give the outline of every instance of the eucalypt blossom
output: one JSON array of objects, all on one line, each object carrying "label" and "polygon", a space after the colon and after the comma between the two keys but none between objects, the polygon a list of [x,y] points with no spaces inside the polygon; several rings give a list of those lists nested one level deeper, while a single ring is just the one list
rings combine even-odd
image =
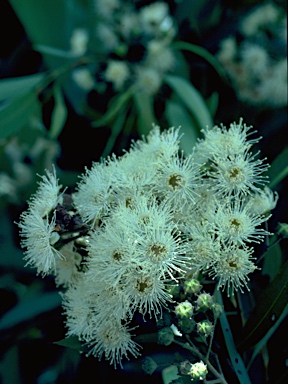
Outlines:
[{"label": "eucalypt blossom", "polygon": [[[197,280],[200,272],[208,278],[212,277],[221,289],[228,288],[228,294],[233,294],[235,290],[248,289],[249,275],[256,269],[252,243],[260,243],[269,232],[261,227],[270,217],[268,210],[275,208],[277,197],[265,185],[268,180],[264,174],[268,167],[265,161],[257,159],[258,154],[252,155],[251,147],[259,140],[250,138],[249,128],[241,120],[237,123],[232,123],[230,127],[215,127],[205,131],[205,136],[191,150],[191,154],[185,157],[179,148],[180,130],[173,127],[162,133],[158,126],[154,126],[147,138],[134,142],[129,151],[120,157],[112,156],[94,165],[82,175],[75,192],[70,196],[62,191],[57,179],[55,169],[43,176],[37,192],[28,204],[28,210],[21,215],[19,225],[22,244],[26,251],[27,264],[37,268],[38,273],[55,275],[56,286],[62,285],[65,290],[62,294],[63,306],[66,316],[67,336],[74,336],[84,343],[88,355],[109,360],[112,365],[122,365],[122,358],[138,357],[141,348],[133,334],[141,332],[141,327],[135,329],[135,322],[142,317],[161,324],[172,336],[172,341],[183,334],[203,331],[202,339],[212,338],[216,321],[222,310],[210,294],[201,291],[203,282]],[[206,363],[200,362],[192,365],[189,374],[193,380],[203,380],[206,375]],[[227,142],[234,144],[227,148]]]}]

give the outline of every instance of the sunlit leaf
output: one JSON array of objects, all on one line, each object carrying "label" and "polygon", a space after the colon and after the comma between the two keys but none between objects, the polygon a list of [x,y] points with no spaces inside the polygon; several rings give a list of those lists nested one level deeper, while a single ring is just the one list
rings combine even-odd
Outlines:
[{"label": "sunlit leaf", "polygon": [[288,300],[288,260],[282,267],[279,273],[275,278],[262,293],[257,303],[240,334],[238,346],[239,350],[244,351],[251,347],[252,347],[262,339],[280,317],[286,307]]},{"label": "sunlit leaf", "polygon": [[183,103],[188,109],[197,123],[200,130],[206,128],[207,125],[210,129],[213,125],[212,118],[203,98],[196,88],[185,79],[180,77],[169,75],[164,78],[166,82],[173,90],[179,97]]},{"label": "sunlit leaf", "polygon": [[[241,357],[236,348],[231,330],[224,310],[220,318],[220,322],[228,352],[230,357],[231,362],[233,366],[238,379],[241,384],[251,384],[246,368],[243,362]],[[216,300],[219,304],[223,305],[222,294],[218,289],[215,294]]]},{"label": "sunlit leaf", "polygon": [[172,101],[168,101],[166,104],[166,108],[165,113],[170,125],[176,127],[181,126],[180,133],[184,135],[180,138],[180,149],[184,150],[185,154],[190,154],[194,146],[199,135],[199,131],[197,131],[197,128],[190,115],[184,106],[176,102]]}]

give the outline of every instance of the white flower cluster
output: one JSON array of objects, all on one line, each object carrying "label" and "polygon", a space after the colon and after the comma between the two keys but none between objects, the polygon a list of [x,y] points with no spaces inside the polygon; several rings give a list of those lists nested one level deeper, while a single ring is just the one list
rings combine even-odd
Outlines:
[{"label": "white flower cluster", "polygon": [[263,105],[273,107],[282,107],[287,106],[287,16],[284,10],[273,3],[266,2],[254,8],[251,11],[242,21],[240,27],[240,37],[230,36],[221,42],[220,49],[217,55],[219,60],[225,68],[240,99],[248,103],[255,105]]},{"label": "white flower cluster", "polygon": [[[36,195],[29,206],[28,212],[23,214],[20,224],[29,262],[44,273],[56,271],[56,282],[69,287],[63,295],[63,304],[67,318],[68,336],[76,336],[90,347],[90,353],[100,358],[104,355],[114,366],[130,353],[135,357],[139,355],[140,346],[132,340],[130,323],[135,312],[157,318],[161,317],[163,309],[170,303],[169,284],[177,284],[186,273],[196,274],[201,270],[219,281],[219,286],[231,290],[247,287],[248,275],[255,270],[250,243],[262,241],[267,232],[260,225],[270,217],[269,212],[276,206],[277,197],[268,188],[260,189],[268,181],[263,174],[269,166],[250,152],[252,146],[257,140],[250,138],[250,129],[240,120],[228,129],[223,126],[204,131],[204,138],[199,141],[191,154],[186,157],[179,151],[180,129],[171,128],[161,134],[159,126],[154,126],[147,138],[133,143],[130,150],[121,157],[112,156],[105,161],[95,164],[83,175],[73,196],[74,208],[89,231],[86,236],[78,239],[78,243],[83,245],[82,259],[73,247],[74,241],[61,247],[62,258],[55,267],[55,260],[60,253],[53,247],[59,236],[57,229],[61,223],[53,212],[61,197],[55,175],[47,172]],[[82,262],[82,270],[78,269]]]},{"label": "white flower cluster", "polygon": [[[106,65],[101,80],[111,83],[116,91],[121,91],[128,85],[134,84],[139,89],[149,94],[155,94],[161,85],[163,75],[173,68],[176,61],[173,52],[169,46],[176,33],[167,3],[163,2],[156,2],[138,9],[134,3],[123,0],[95,1],[96,21],[96,42],[89,43],[93,50],[93,44],[102,50],[107,57],[105,61]],[[83,36],[83,30],[76,30],[71,39],[72,48],[75,54],[86,51],[87,43]],[[86,89],[91,89],[93,85],[92,77],[87,74],[87,69],[81,68],[76,70],[73,77],[79,85]],[[88,31],[85,36],[88,37]]]}]

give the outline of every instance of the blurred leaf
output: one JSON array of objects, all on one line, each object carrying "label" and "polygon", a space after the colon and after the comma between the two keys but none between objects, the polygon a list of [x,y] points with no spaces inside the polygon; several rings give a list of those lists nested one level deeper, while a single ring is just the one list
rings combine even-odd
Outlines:
[{"label": "blurred leaf", "polygon": [[196,88],[186,80],[183,78],[169,75],[164,78],[167,83],[180,98],[195,119],[198,125],[199,130],[200,130],[206,127],[212,128],[213,124],[212,118],[203,98]]},{"label": "blurred leaf", "polygon": [[206,98],[206,103],[209,110],[212,116],[215,116],[216,113],[218,108],[219,102],[219,94],[216,92],[215,92],[211,94],[211,95],[207,100]]},{"label": "blurred leaf", "polygon": [[280,317],[286,307],[288,300],[288,260],[282,267],[280,272],[262,293],[255,308],[254,308],[243,329],[239,338],[239,342],[238,346],[241,351],[244,351],[253,346],[261,340]]},{"label": "blurred leaf", "polygon": [[[37,44],[49,46],[65,50],[70,50],[70,40],[72,28],[71,19],[71,2],[68,0],[46,1],[48,0],[31,0],[27,1],[19,0],[11,0],[10,2],[26,31],[29,38],[33,44]],[[49,56],[45,58],[50,68],[55,68],[62,64],[64,59]]]},{"label": "blurred leaf", "polygon": [[192,44],[185,42],[179,41],[172,44],[172,47],[177,49],[189,51],[203,58],[209,63],[211,64],[221,77],[226,78],[226,73],[223,68],[222,66],[215,57],[202,47]]},{"label": "blurred leaf", "polygon": [[4,331],[10,328],[32,319],[37,316],[52,310],[58,307],[61,303],[61,298],[58,292],[53,292],[51,293],[44,293],[34,298],[30,298],[29,300],[24,300],[19,303],[3,316],[0,320],[0,331]]},{"label": "blurred leaf", "polygon": [[77,336],[71,336],[69,337],[53,343],[64,347],[70,348],[79,351],[83,350],[82,349],[82,345]]},{"label": "blurred leaf", "polygon": [[179,377],[178,373],[178,369],[176,365],[172,365],[162,370],[162,376],[163,384],[168,384],[172,383],[173,380],[177,380]]},{"label": "blurred leaf", "polygon": [[0,111],[0,139],[5,138],[20,131],[27,123],[33,114],[40,111],[40,104],[38,100],[36,92],[34,90],[14,98],[8,103],[4,105]]},{"label": "blurred leaf", "polygon": [[51,124],[49,133],[51,138],[56,139],[57,139],[63,128],[67,118],[67,111],[66,107],[60,87],[58,85],[54,85],[54,93],[55,105],[52,113],[51,120]]},{"label": "blurred leaf", "polygon": [[262,274],[265,275],[265,274],[269,276],[271,282],[279,272],[281,268],[282,262],[282,255],[281,248],[279,243],[274,244],[276,245],[270,247],[265,254],[264,261],[262,269]]},{"label": "blurred leaf", "polygon": [[272,163],[271,166],[268,171],[268,175],[270,180],[269,187],[272,189],[284,179],[288,174],[288,147],[286,147],[276,158]]},{"label": "blurred leaf", "polygon": [[[232,333],[224,310],[220,318],[220,322],[224,337],[227,348],[230,358],[232,364],[240,384],[249,384],[251,383],[245,366],[240,355],[236,349]],[[222,293],[218,290],[216,290],[215,297],[217,302],[223,306]]]},{"label": "blurred leaf", "polygon": [[16,345],[14,345],[6,352],[4,356],[1,360],[0,369],[1,380],[1,384],[19,384],[23,383],[19,367],[19,347]]},{"label": "blurred leaf", "polygon": [[115,118],[122,108],[124,109],[129,100],[132,96],[134,89],[134,87],[130,87],[127,91],[123,93],[118,95],[112,100],[111,105],[109,105],[107,113],[101,118],[93,122],[92,125],[94,127],[98,127],[107,125],[109,123]]},{"label": "blurred leaf", "polygon": [[52,47],[45,45],[40,44],[36,44],[34,47],[38,52],[49,55],[63,58],[70,59],[76,58],[79,57],[72,52],[73,51],[68,51],[61,49]]},{"label": "blurred leaf", "polygon": [[117,117],[112,127],[111,133],[109,137],[105,147],[101,156],[103,158],[107,157],[112,151],[112,150],[117,139],[123,127],[126,115],[124,112],[125,111],[121,111]]},{"label": "blurred leaf", "polygon": [[40,73],[38,74],[37,74],[15,78],[4,79],[0,80],[0,101],[7,99],[11,97],[17,97],[33,88],[42,81],[44,77],[44,73]]},{"label": "blurred leaf", "polygon": [[176,127],[181,126],[180,134],[184,134],[180,140],[180,147],[184,150],[185,154],[190,154],[196,142],[199,135],[197,128],[191,118],[191,117],[186,109],[183,105],[173,101],[168,101],[166,104],[166,110],[165,112],[170,125]]},{"label": "blurred leaf", "polygon": [[276,322],[269,330],[263,338],[258,342],[253,351],[253,354],[250,360],[249,365],[250,366],[257,355],[264,347],[267,343],[270,338],[279,326],[284,319],[288,314],[288,306],[287,304],[283,312]]},{"label": "blurred leaf", "polygon": [[153,106],[153,101],[152,97],[144,92],[134,92],[133,96],[137,110],[138,120],[138,132],[140,136],[144,135],[146,137],[152,128],[152,123],[156,124],[156,119],[154,115]]}]

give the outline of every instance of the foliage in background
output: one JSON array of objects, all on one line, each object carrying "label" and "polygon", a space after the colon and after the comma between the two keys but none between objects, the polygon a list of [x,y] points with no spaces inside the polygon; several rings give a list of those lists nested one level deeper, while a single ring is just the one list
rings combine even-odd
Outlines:
[{"label": "foliage in background", "polygon": [[[287,143],[283,139],[287,123],[285,106],[267,105],[263,108],[238,101],[239,88],[225,76],[225,69],[217,60],[216,54],[221,47],[221,41],[229,36],[237,36],[237,29],[246,15],[252,15],[257,2],[252,0],[230,2],[217,0],[209,1],[168,1],[169,9],[165,17],[172,22],[175,33],[164,45],[174,57],[174,68],[162,75],[159,92],[151,95],[124,87],[120,90],[113,88],[113,83],[105,77],[109,61],[129,61],[126,50],[108,51],[95,44],[97,26],[104,17],[96,12],[95,2],[86,0],[56,1],[32,0],[28,2],[11,0],[10,3],[25,29],[20,28],[14,14],[11,24],[2,22],[3,35],[15,36],[17,27],[21,36],[28,36],[15,42],[14,50],[10,46],[13,40],[5,39],[1,53],[0,79],[0,175],[1,233],[0,244],[1,292],[3,299],[0,324],[2,360],[0,370],[3,383],[51,383],[80,382],[89,368],[101,382],[113,381],[115,377],[105,362],[98,363],[92,358],[80,358],[77,352],[79,345],[75,340],[69,340],[67,349],[53,343],[64,338],[65,330],[62,326],[60,301],[52,279],[43,280],[23,268],[22,253],[15,245],[19,243],[13,221],[19,221],[19,215],[26,207],[25,202],[36,189],[37,173],[42,174],[54,164],[63,162],[69,170],[56,169],[62,183],[73,189],[77,179],[77,170],[112,151],[120,153],[130,140],[150,130],[152,119],[164,128],[181,125],[186,138],[181,141],[182,147],[187,154],[207,123],[212,128],[213,120],[226,123],[242,116],[264,136],[261,148],[273,166],[269,169],[270,187],[279,192],[278,205],[271,220],[271,228],[275,234],[269,242],[256,250],[261,271],[256,271],[250,283],[251,292],[228,299],[223,297],[225,312],[216,328],[212,350],[219,358],[228,381],[236,382],[235,371],[247,370],[252,382],[259,383],[269,381],[274,384],[282,381],[287,373],[283,334],[287,325],[287,240],[279,241],[287,235],[287,174],[288,164]],[[177,376],[172,366],[164,370],[161,364],[164,355],[167,362],[172,362],[180,349],[148,343],[144,345],[144,354],[152,357],[159,366],[151,377],[143,375],[140,364],[125,363],[123,372],[115,374],[125,377],[126,381],[168,383]],[[74,53],[70,42],[77,30],[89,36],[87,50],[81,53]],[[87,69],[92,77],[93,89],[83,89],[75,81],[75,70]],[[40,348],[42,352],[42,362],[36,366],[26,356],[38,356]],[[147,36],[140,43],[147,49],[154,37]],[[153,1],[135,1],[137,9],[149,5]],[[274,1],[281,13],[285,7],[284,1]],[[133,67],[147,65],[143,55]],[[275,58],[285,54],[280,46]],[[84,163],[83,151],[91,156]],[[147,322],[147,333],[151,332],[151,324]],[[210,292],[211,284],[206,284],[205,289]],[[125,42],[129,49],[131,36]],[[135,86],[131,76],[129,85]],[[274,38],[274,26],[270,32]]]}]

